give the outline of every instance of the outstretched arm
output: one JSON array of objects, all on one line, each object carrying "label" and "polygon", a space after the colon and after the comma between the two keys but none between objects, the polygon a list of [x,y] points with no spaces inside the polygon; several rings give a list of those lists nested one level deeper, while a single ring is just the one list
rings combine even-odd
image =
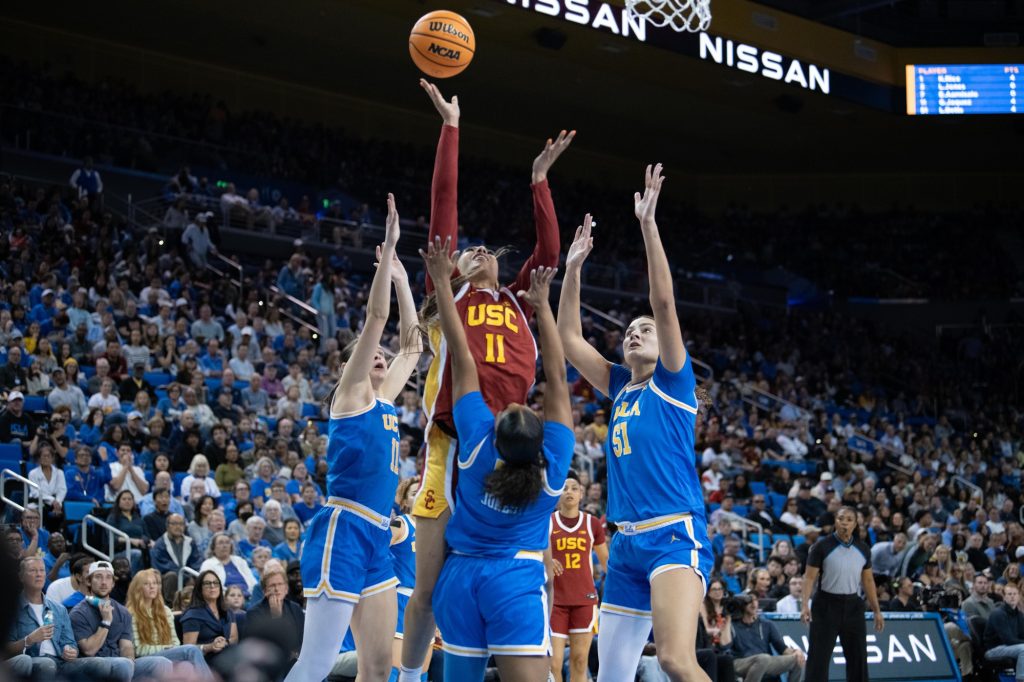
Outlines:
[{"label": "outstretched arm", "polygon": [[369,375],[369,369],[378,350],[382,334],[390,312],[391,269],[399,233],[399,219],[393,194],[389,193],[387,201],[388,209],[385,241],[382,248],[380,264],[374,276],[368,298],[364,325],[351,356],[345,366],[332,402],[331,411],[335,414],[353,411],[366,406],[375,399]]},{"label": "outstretched arm", "polygon": [[560,337],[568,360],[595,389],[607,396],[609,389],[611,364],[583,338],[580,314],[580,283],[582,266],[593,247],[593,239],[591,235],[592,219],[591,214],[586,214],[583,224],[577,228],[574,240],[568,252],[560,297],[557,324]]},{"label": "outstretched arm", "polygon": [[[438,309],[442,333],[445,339],[452,362],[452,371],[453,383],[452,400],[455,405],[463,395],[480,390],[477,369],[469,348],[467,338],[457,311],[451,287],[441,286],[436,291]],[[443,242],[436,237],[428,246],[427,252],[420,250],[420,254],[424,258],[428,272],[438,281],[448,281],[455,269],[458,256],[458,251],[451,251],[451,245],[448,239]]]},{"label": "outstretched arm", "polygon": [[[422,338],[419,332],[417,312],[407,273],[403,265],[396,255],[392,257],[391,278],[398,301],[400,350],[389,366],[387,375],[380,389],[380,395],[386,399],[394,401],[404,388],[407,381],[416,367],[422,352]],[[378,246],[377,250],[378,268],[383,250]]]},{"label": "outstretched arm", "polygon": [[686,352],[676,310],[671,272],[655,219],[657,201],[665,178],[661,174],[663,165],[659,163],[652,167],[648,165],[645,175],[645,189],[643,194],[634,193],[635,214],[640,223],[647,255],[651,305],[658,337],[660,358],[663,366],[669,371],[674,373],[682,369],[686,359]]},{"label": "outstretched arm", "polygon": [[[452,250],[456,246],[458,234],[457,197],[459,126],[460,110],[457,96],[453,96],[450,102],[445,100],[437,86],[423,79],[419,79],[420,86],[427,94],[444,121],[437,149],[431,189],[431,209],[428,238],[428,244],[433,242],[434,238],[450,239]],[[434,286],[433,278],[428,273],[426,280],[426,289],[429,294]]]},{"label": "outstretched arm", "polygon": [[565,363],[565,356],[559,335],[556,321],[549,302],[549,287],[557,269],[542,267],[531,271],[531,284],[528,291],[518,291],[517,295],[532,306],[536,315],[546,386],[544,406],[546,420],[562,424],[571,429],[573,426]]},{"label": "outstretched arm", "polygon": [[558,224],[554,206],[547,180],[547,174],[553,164],[569,146],[574,138],[575,131],[566,132],[563,129],[555,140],[548,139],[543,150],[534,160],[531,174],[536,232],[536,242],[534,250],[522,267],[513,286],[513,291],[526,290],[530,285],[530,272],[539,267],[557,267],[560,249]]}]

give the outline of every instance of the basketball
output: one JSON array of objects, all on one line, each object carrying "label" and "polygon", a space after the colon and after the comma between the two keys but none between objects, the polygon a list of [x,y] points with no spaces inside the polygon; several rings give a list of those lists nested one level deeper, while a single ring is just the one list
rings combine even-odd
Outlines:
[{"label": "basketball", "polygon": [[472,61],[475,51],[475,38],[472,27],[461,15],[445,10],[437,10],[422,16],[413,26],[409,40],[409,49],[412,60],[422,72],[433,78],[447,78],[462,72]]}]

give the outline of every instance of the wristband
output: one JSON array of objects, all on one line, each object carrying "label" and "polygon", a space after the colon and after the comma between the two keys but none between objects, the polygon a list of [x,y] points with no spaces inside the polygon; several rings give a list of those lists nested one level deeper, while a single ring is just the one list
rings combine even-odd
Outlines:
[{"label": "wristband", "polygon": [[100,627],[104,627],[105,628],[110,629],[111,625],[111,621],[101,621],[100,623]]}]

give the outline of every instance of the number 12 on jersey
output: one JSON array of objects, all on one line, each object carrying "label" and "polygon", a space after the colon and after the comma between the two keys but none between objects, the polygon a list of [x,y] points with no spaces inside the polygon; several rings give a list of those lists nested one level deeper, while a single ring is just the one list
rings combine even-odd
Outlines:
[{"label": "number 12 on jersey", "polygon": [[631,449],[628,436],[628,423],[621,422],[614,425],[612,433],[612,446],[614,455],[618,457],[631,454]]}]

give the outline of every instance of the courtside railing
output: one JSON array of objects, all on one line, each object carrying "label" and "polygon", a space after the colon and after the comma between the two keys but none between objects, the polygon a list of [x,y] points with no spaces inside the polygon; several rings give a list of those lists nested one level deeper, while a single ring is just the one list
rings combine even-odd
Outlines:
[{"label": "courtside railing", "polygon": [[[118,553],[116,546],[116,540],[119,539],[123,540],[125,547],[125,553],[130,547],[130,537],[124,532],[116,528],[91,514],[89,514],[82,518],[82,525],[81,536],[83,549],[84,549],[97,556],[111,562]],[[98,527],[104,529],[107,533],[109,552],[105,553],[100,549],[92,546],[89,539],[89,523],[95,524]]]},{"label": "courtside railing", "polygon": [[[37,484],[9,469],[5,468],[0,473],[0,499],[7,505],[20,512],[24,512],[30,498],[30,489],[34,489],[37,496],[39,488]],[[23,486],[23,505],[8,497],[6,493],[7,485],[8,480],[13,481],[21,482]]]}]

